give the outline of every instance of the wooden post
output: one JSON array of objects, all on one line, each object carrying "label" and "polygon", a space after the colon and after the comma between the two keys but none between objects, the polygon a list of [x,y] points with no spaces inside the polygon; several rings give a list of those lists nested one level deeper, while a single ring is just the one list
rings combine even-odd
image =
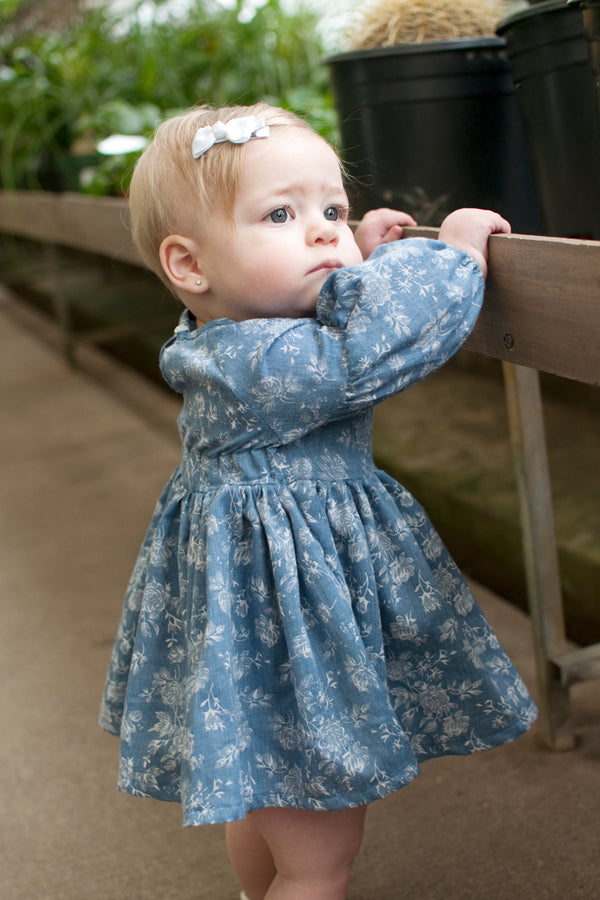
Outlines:
[{"label": "wooden post", "polygon": [[527,582],[529,609],[532,625],[539,696],[541,736],[545,744],[556,750],[571,749],[575,743],[570,720],[568,687],[562,683],[560,669],[551,661],[566,651],[566,641],[554,519],[538,371],[502,362],[508,411],[510,435],[517,480],[523,545]]}]

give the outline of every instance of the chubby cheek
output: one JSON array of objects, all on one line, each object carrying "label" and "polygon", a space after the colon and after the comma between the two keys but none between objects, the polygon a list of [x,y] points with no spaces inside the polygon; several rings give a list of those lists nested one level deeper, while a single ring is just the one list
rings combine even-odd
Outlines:
[{"label": "chubby cheek", "polygon": [[298,273],[288,255],[275,249],[268,253],[257,255],[251,263],[251,276],[253,280],[252,289],[257,290],[267,295],[272,295],[287,291],[298,284]]},{"label": "chubby cheek", "polygon": [[344,250],[344,262],[346,266],[355,265],[363,261],[363,255],[355,241],[352,233],[349,237]]}]

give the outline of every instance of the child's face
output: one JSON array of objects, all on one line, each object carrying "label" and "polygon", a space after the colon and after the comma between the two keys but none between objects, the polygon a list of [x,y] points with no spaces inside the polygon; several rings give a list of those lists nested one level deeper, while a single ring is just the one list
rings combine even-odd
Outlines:
[{"label": "child's face", "polygon": [[201,322],[223,317],[238,320],[265,317],[313,317],[321,287],[332,270],[362,262],[362,256],[347,222],[348,203],[337,158],[331,147],[319,137],[301,128],[280,129],[273,127],[268,138],[251,140],[245,147],[246,156],[234,211],[234,224],[218,217],[198,244],[199,264],[208,287],[186,303]]}]

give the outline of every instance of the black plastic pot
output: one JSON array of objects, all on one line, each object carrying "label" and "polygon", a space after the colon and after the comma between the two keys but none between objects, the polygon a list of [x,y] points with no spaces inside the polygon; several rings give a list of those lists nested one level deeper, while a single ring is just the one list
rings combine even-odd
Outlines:
[{"label": "black plastic pot", "polygon": [[506,40],[530,151],[544,233],[555,236],[578,237],[600,239],[600,125],[580,3],[551,0],[533,6],[502,21],[496,31]]},{"label": "black plastic pot", "polygon": [[600,116],[600,0],[584,0],[582,7],[582,13],[584,28],[588,42],[589,58],[595,81],[597,108]]},{"label": "black plastic pot", "polygon": [[421,224],[439,225],[446,212],[464,205],[495,209],[511,221],[514,231],[537,233],[539,226],[531,170],[511,72],[503,39],[489,38],[406,45],[345,53],[326,58],[340,127],[343,157],[353,180],[348,187],[355,212],[360,215],[373,206],[386,205],[410,211]]}]

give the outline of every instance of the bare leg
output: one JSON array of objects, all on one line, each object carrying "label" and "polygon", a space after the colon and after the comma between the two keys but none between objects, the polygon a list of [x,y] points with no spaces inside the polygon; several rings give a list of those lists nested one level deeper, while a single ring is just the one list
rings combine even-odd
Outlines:
[{"label": "bare leg", "polygon": [[250,819],[246,819],[226,824],[226,840],[229,857],[235,872],[249,900],[263,900],[276,873],[272,855],[267,844]]},{"label": "bare leg", "polygon": [[366,806],[342,810],[323,812],[285,808],[270,808],[252,811],[248,817],[263,837],[271,852],[277,872],[265,896],[265,900],[345,900],[347,888],[353,863],[362,843]]}]

